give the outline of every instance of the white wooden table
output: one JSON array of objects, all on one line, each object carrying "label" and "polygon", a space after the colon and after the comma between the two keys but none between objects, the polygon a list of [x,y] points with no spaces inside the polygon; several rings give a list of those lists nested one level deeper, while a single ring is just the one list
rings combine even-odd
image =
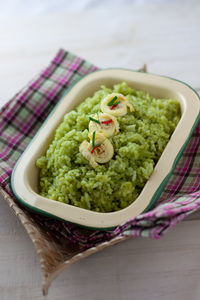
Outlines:
[{"label": "white wooden table", "polygon": [[[120,7],[121,2],[117,0],[117,6],[110,2],[107,10],[102,6],[87,10],[83,9],[78,12],[74,10],[70,12],[62,0],[63,9],[55,9],[55,13],[44,13],[22,14],[17,18],[14,13],[1,16],[0,21],[0,106],[7,101],[36,74],[49,63],[59,47],[63,47],[87,59],[100,67],[122,67],[136,69],[146,63],[149,72],[171,76],[185,81],[195,88],[200,90],[200,5],[198,1],[135,1],[131,4]],[[169,300],[200,300],[200,238],[199,234],[200,222],[198,213],[188,220],[183,222],[177,226],[162,239],[158,241],[146,239],[135,239],[122,243],[77,263],[66,270],[59,276],[53,284],[46,299],[59,300],[67,299],[74,300],[98,300],[105,299],[128,300]],[[41,273],[38,259],[33,246],[25,231],[3,199],[0,200],[0,300],[16,300],[43,299],[41,292]]]}]

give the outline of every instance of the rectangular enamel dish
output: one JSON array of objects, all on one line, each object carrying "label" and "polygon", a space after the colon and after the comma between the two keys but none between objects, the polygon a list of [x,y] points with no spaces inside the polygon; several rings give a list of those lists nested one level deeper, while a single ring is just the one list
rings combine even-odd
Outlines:
[{"label": "rectangular enamel dish", "polygon": [[[194,129],[200,117],[199,111],[200,107],[199,97],[193,89],[187,85],[179,81],[170,78],[153,75],[151,74],[119,69],[108,69],[106,70],[98,71],[86,76],[75,84],[59,102],[56,107],[44,123],[34,138],[17,163],[12,173],[11,182],[12,190],[19,201],[24,205],[37,212],[91,228],[96,229],[104,229],[113,228],[126,221],[148,210],[156,201],[164,188]],[[147,182],[139,196],[133,203],[126,208],[119,211],[108,213],[100,213],[80,208],[74,206],[59,202],[40,196],[38,192],[39,176],[39,171],[35,164],[37,158],[44,154],[53,137],[55,130],[63,119],[64,115],[90,96],[103,85],[110,87],[122,81],[126,81],[129,85],[135,89],[145,91],[157,98],[173,98],[179,101],[181,108],[181,119],[177,126],[155,168],[150,178]]]}]

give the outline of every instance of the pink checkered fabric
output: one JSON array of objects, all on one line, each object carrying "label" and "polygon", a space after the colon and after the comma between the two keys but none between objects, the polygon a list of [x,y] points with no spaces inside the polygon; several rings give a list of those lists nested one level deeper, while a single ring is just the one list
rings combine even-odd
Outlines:
[{"label": "pink checkered fabric", "polygon": [[[179,161],[158,201],[153,209],[134,218],[119,226],[115,230],[109,231],[95,231],[83,229],[77,226],[64,221],[60,221],[33,213],[29,213],[35,222],[41,226],[41,230],[49,230],[54,233],[58,237],[69,239],[74,243],[78,243],[84,247],[89,248],[99,243],[113,238],[122,235],[138,237],[148,237],[159,238],[175,225],[200,207],[200,121],[198,121],[195,129]],[[8,102],[0,111],[0,126],[1,130],[0,139],[0,186],[14,199],[10,187],[10,176],[13,168],[16,162],[38,130],[43,122],[69,86],[84,75],[94,72],[98,68],[83,59],[61,49],[46,69]]]}]

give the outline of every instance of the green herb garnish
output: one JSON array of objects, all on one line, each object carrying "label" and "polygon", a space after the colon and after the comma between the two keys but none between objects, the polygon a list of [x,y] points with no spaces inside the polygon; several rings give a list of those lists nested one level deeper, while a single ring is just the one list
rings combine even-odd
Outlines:
[{"label": "green herb garnish", "polygon": [[95,146],[95,132],[94,130],[92,137],[92,148],[96,147]]},{"label": "green herb garnish", "polygon": [[111,106],[115,105],[117,105],[121,102],[120,101],[116,101],[118,102],[116,102]]},{"label": "green herb garnish", "polygon": [[100,146],[103,142],[97,144],[96,143],[95,148]]},{"label": "green herb garnish", "polygon": [[100,121],[95,119],[91,117],[89,117],[90,120],[99,124],[100,124]]},{"label": "green herb garnish", "polygon": [[116,103],[114,103],[116,99],[117,101],[117,96],[114,96],[108,103],[107,105],[110,106],[114,105]]}]

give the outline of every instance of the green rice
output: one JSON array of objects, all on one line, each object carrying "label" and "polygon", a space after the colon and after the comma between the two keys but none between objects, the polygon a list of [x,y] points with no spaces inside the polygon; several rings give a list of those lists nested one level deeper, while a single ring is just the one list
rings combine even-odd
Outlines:
[{"label": "green rice", "polygon": [[[110,212],[119,210],[124,208],[131,204],[138,196],[151,175],[153,170],[180,118],[180,107],[178,102],[172,99],[157,99],[145,92],[135,90],[128,86],[126,82],[114,85],[113,90],[104,86],[91,97],[89,97],[76,108],[65,115],[64,119],[55,132],[55,135],[44,156],[37,159],[36,164],[40,171],[40,194],[45,197],[58,201],[79,207],[99,212]],[[100,103],[102,99],[112,92],[120,93],[126,96],[134,107],[135,111],[129,112],[125,115],[117,118],[120,128],[120,132],[115,136],[109,138],[114,148],[114,155],[112,159],[105,164],[99,165],[95,170],[79,151],[79,147],[83,140],[88,140],[88,131],[89,117],[100,111]]]}]

